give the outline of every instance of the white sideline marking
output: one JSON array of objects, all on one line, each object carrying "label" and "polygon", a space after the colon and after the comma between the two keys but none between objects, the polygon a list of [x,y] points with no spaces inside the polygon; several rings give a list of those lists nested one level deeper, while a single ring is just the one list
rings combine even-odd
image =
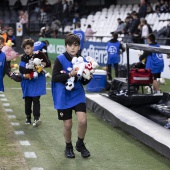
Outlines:
[{"label": "white sideline marking", "polygon": [[17,122],[11,122],[11,125],[14,126],[18,126],[21,125]]},{"label": "white sideline marking", "polygon": [[33,167],[33,168],[30,169],[32,170],[44,170],[44,168],[37,167]]},{"label": "white sideline marking", "polygon": [[6,112],[13,112],[13,110],[11,109],[5,109]]},{"label": "white sideline marking", "polygon": [[17,118],[16,117],[15,115],[8,115],[8,118],[13,119]]},{"label": "white sideline marking", "polygon": [[0,97],[5,97],[5,95],[4,94],[0,94]]},{"label": "white sideline marking", "polygon": [[25,135],[24,131],[15,131],[13,132],[17,135]]},{"label": "white sideline marking", "polygon": [[3,106],[10,106],[10,104],[8,103],[3,103]]},{"label": "white sideline marking", "polygon": [[29,141],[25,140],[26,141],[20,141],[20,144],[26,146],[30,146],[31,145]]},{"label": "white sideline marking", "polygon": [[6,98],[2,98],[1,101],[7,101],[7,99]]},{"label": "white sideline marking", "polygon": [[34,153],[36,152],[24,152],[24,156],[27,158],[37,158],[36,154]]}]

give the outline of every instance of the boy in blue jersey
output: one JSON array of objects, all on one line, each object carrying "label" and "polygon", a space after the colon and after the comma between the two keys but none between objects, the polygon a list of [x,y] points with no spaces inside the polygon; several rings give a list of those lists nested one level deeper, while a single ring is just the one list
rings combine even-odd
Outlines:
[{"label": "boy in blue jersey", "polygon": [[[58,56],[55,61],[53,69],[52,78],[52,93],[54,105],[54,108],[57,109],[58,113],[58,118],[59,120],[63,120],[63,133],[65,140],[66,144],[65,151],[65,156],[68,158],[75,158],[75,155],[73,151],[73,147],[71,138],[72,134],[72,111],[74,110],[76,114],[78,122],[78,139],[76,143],[76,151],[81,152],[82,158],[86,158],[90,156],[90,152],[86,149],[84,142],[83,142],[85,137],[87,126],[86,103],[85,91],[84,90],[83,85],[87,84],[90,80],[87,80],[83,78],[79,79],[76,77],[77,73],[74,69],[70,72],[67,70],[70,66],[72,69],[72,65],[71,61],[74,56],[80,57],[77,53],[79,51],[80,47],[80,40],[78,36],[74,34],[71,33],[66,36],[65,41],[66,52]],[[66,90],[65,85],[65,84],[70,77],[75,77],[76,80],[74,84],[74,89],[71,91]]]},{"label": "boy in blue jersey", "polygon": [[[153,85],[154,94],[155,93],[160,93],[160,89],[159,84],[157,80],[157,78],[160,78],[161,76],[161,72],[163,72],[164,66],[164,62],[163,55],[159,53],[158,55],[158,53],[154,53],[145,51],[140,57],[140,61],[143,61],[141,60],[146,59],[146,68],[149,69],[150,69],[154,76]],[[149,34],[147,37],[148,42],[149,46],[160,47],[155,41],[155,35],[153,34]]]},{"label": "boy in blue jersey", "polygon": [[0,91],[4,92],[4,86],[3,79],[6,73],[10,78],[10,73],[11,69],[7,62],[6,61],[6,57],[5,53],[1,51],[4,44],[4,40],[5,41],[3,37],[0,36]]},{"label": "boy in blue jersey", "polygon": [[115,73],[115,77],[118,77],[118,64],[120,61],[120,51],[121,49],[123,53],[125,50],[125,49],[121,43],[117,40],[118,36],[118,34],[116,33],[112,33],[113,38],[107,43],[107,48],[108,58],[107,69],[107,73],[109,81],[112,81],[112,64],[114,65]]},{"label": "boy in blue jersey", "polygon": [[81,30],[81,26],[80,22],[77,22],[76,24],[76,28],[77,29],[73,30],[73,34],[77,35],[80,39],[80,50],[78,52],[79,55],[81,55],[81,52],[84,46],[85,36],[85,35],[84,31]]},{"label": "boy in blue jersey", "polygon": [[22,79],[21,85],[23,94],[23,98],[25,99],[25,108],[26,120],[25,124],[31,124],[32,102],[33,104],[33,112],[34,120],[33,125],[34,127],[39,125],[41,124],[40,115],[40,96],[46,94],[46,81],[45,74],[42,72],[38,73],[38,77],[36,78],[34,78],[30,77],[30,74],[35,72],[37,70],[33,69],[27,68],[28,63],[33,59],[36,58],[42,59],[42,60],[41,64],[45,67],[50,67],[51,65],[46,56],[41,52],[37,53],[33,53],[34,47],[34,41],[31,39],[25,39],[22,43],[22,48],[23,48],[25,53],[21,56],[21,58],[19,70],[22,75],[23,78]]}]

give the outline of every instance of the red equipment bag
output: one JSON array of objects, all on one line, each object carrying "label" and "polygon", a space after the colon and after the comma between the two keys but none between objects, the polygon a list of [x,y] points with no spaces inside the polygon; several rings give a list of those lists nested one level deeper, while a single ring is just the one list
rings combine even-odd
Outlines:
[{"label": "red equipment bag", "polygon": [[138,85],[145,85],[152,84],[153,82],[153,74],[152,74],[150,69],[142,69],[134,68],[130,70],[130,84],[133,85],[133,84]]}]

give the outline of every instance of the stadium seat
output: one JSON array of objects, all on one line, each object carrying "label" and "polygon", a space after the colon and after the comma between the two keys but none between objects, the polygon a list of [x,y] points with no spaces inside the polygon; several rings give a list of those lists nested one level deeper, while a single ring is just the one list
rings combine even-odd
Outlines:
[{"label": "stadium seat", "polygon": [[133,6],[131,5],[133,4],[128,4],[127,7],[128,8],[131,10]]},{"label": "stadium seat", "polygon": [[139,8],[138,4],[134,4],[132,8],[132,11],[138,11],[139,9]]},{"label": "stadium seat", "polygon": [[102,42],[107,42],[112,39],[111,38],[111,37],[103,37],[102,40]]},{"label": "stadium seat", "polygon": [[165,14],[166,13],[161,13],[159,19],[159,21],[164,20]]},{"label": "stadium seat", "polygon": [[67,33],[71,32],[71,28],[70,30],[71,26],[68,25],[64,27],[64,33]]}]

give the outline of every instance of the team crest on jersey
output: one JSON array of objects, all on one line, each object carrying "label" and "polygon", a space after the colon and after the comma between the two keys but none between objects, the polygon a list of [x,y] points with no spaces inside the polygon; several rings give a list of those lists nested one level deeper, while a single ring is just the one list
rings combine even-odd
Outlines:
[{"label": "team crest on jersey", "polygon": [[108,51],[109,51],[110,54],[116,54],[117,52],[117,48],[114,46],[110,46]]},{"label": "team crest on jersey", "polygon": [[64,113],[62,112],[60,112],[60,116],[63,117],[64,115]]},{"label": "team crest on jersey", "polygon": [[82,34],[80,33],[76,33],[76,34],[80,39],[81,41],[82,38]]},{"label": "team crest on jersey", "polygon": [[163,59],[163,55],[159,53],[156,53],[157,58],[159,59]]}]

